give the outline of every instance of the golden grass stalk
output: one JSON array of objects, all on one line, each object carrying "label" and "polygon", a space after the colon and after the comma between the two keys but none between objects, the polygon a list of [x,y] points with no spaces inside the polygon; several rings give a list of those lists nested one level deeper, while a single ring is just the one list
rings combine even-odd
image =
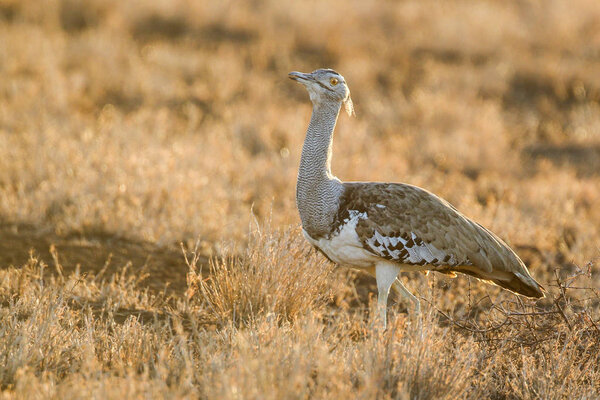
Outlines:
[{"label": "golden grass stalk", "polygon": [[226,324],[247,324],[259,316],[268,316],[280,322],[293,320],[307,313],[318,313],[332,296],[332,286],[328,279],[333,269],[333,265],[306,244],[298,229],[277,230],[271,231],[267,229],[263,232],[257,231],[250,234],[248,246],[241,255],[226,253],[221,257],[212,259],[207,271],[197,264],[196,258],[186,259],[190,269],[188,276],[188,298],[202,303],[215,322],[222,326]]}]

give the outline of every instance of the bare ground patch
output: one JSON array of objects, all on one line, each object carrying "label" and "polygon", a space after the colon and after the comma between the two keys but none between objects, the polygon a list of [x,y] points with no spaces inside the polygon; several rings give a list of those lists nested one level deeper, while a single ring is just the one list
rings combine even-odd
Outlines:
[{"label": "bare ground patch", "polygon": [[[107,232],[95,231],[72,233],[58,235],[49,228],[43,229],[32,225],[3,223],[0,226],[0,268],[12,266],[18,267],[27,263],[30,252],[52,267],[54,258],[50,249],[55,249],[65,274],[71,274],[77,269],[84,274],[89,272],[97,275],[101,272],[107,276],[119,273],[127,266],[131,273],[144,273],[148,277],[143,280],[143,284],[155,291],[161,291],[168,287],[169,291],[180,292],[185,291],[188,268],[181,250],[164,248],[148,242],[123,238]],[[207,264],[208,258],[200,257],[199,264]]]}]

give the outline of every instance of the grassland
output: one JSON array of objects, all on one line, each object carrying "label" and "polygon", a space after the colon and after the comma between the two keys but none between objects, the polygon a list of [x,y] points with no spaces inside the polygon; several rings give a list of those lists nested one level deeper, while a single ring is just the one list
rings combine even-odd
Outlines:
[{"label": "grassland", "polygon": [[[73,0],[0,0],[0,389],[2,398],[395,398],[590,399],[600,397],[600,282],[597,269],[600,243],[600,3],[591,0],[511,1],[316,1],[285,3],[272,0],[244,2]],[[290,70],[309,71],[329,66],[344,74],[352,92],[357,118],[339,118],[332,169],[343,180],[403,181],[426,187],[504,238],[521,255],[535,277],[550,290],[548,298],[534,303],[465,277],[407,274],[407,285],[422,298],[424,313],[421,332],[403,302],[390,304],[390,330],[381,333],[370,326],[375,282],[362,274],[335,267],[311,250],[299,233],[294,197],[295,176],[310,110],[307,93],[286,78]]]}]

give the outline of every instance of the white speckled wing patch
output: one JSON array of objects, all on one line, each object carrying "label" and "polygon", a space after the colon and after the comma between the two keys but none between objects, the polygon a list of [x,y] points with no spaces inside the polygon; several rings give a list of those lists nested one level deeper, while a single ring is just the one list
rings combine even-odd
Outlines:
[{"label": "white speckled wing patch", "polygon": [[445,253],[434,246],[421,240],[415,233],[404,233],[397,236],[385,236],[376,231],[373,236],[365,241],[369,250],[384,258],[402,263],[422,265],[449,266],[457,265],[457,260],[454,255]]}]

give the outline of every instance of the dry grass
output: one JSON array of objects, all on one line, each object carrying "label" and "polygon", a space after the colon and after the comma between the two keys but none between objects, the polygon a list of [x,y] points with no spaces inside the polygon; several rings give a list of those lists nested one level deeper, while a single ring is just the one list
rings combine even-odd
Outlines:
[{"label": "dry grass", "polygon": [[[515,310],[501,309],[502,322],[490,321],[488,328],[476,327],[470,318],[468,328],[456,321],[451,325],[432,308],[423,317],[422,330],[399,314],[385,333],[373,329],[363,313],[349,306],[328,304],[330,299],[311,284],[323,285],[328,270],[309,269],[301,274],[295,268],[278,270],[282,283],[300,276],[291,293],[259,282],[273,280],[271,271],[255,266],[266,264],[285,248],[298,252],[296,231],[260,237],[243,260],[215,264],[214,283],[204,283],[188,298],[170,299],[154,295],[141,288],[138,279],[124,275],[111,278],[62,274],[60,263],[50,268],[34,257],[21,267],[0,271],[0,300],[2,304],[0,336],[0,381],[7,397],[34,398],[58,397],[124,397],[283,398],[391,397],[396,398],[514,397],[523,398],[593,398],[598,395],[600,330],[596,324],[598,314],[588,315],[593,308],[567,303],[545,311],[533,306],[512,305]],[[257,293],[242,298],[247,283],[258,283]],[[348,283],[339,273],[337,279],[338,295]],[[190,268],[193,289],[197,280],[195,268]],[[241,269],[230,276],[219,270],[232,271],[234,265]],[[268,244],[274,251],[258,252]],[[486,314],[491,320],[497,317],[493,311]]]},{"label": "dry grass", "polygon": [[186,261],[189,267],[187,299],[198,299],[208,311],[205,317],[222,327],[231,324],[235,325],[252,323],[255,317],[269,316],[280,322],[293,321],[307,313],[319,312],[329,298],[333,297],[332,286],[329,282],[332,266],[328,261],[303,244],[303,238],[296,230],[275,234],[270,232],[253,234],[244,255],[228,255],[223,259],[211,261],[207,271],[202,271],[203,265],[199,266],[197,252]]},{"label": "dry grass", "polygon": [[[0,381],[3,398],[132,397],[229,398],[599,398],[600,298],[596,264],[600,252],[600,4],[590,0],[446,2],[424,1],[236,2],[73,0],[22,1],[0,0]],[[467,278],[408,275],[408,286],[420,294],[425,310],[422,335],[406,317],[404,303],[391,307],[391,328],[386,334],[372,330],[369,313],[374,287],[371,278],[333,267],[307,247],[298,232],[294,188],[300,150],[310,111],[307,94],[285,77],[290,70],[308,71],[329,66],[344,74],[352,91],[358,118],[340,117],[334,149],[333,171],[344,180],[405,181],[434,191],[511,243],[551,295],[535,304]],[[271,221],[249,235],[254,219]]]}]

